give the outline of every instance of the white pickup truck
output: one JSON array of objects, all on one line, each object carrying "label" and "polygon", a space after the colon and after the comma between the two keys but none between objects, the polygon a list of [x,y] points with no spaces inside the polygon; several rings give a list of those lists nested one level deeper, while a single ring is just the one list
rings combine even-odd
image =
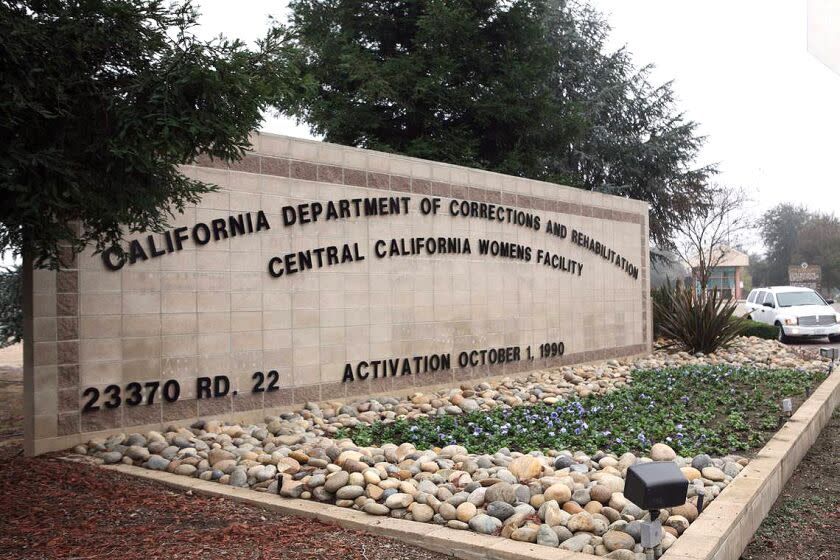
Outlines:
[{"label": "white pickup truck", "polygon": [[755,321],[777,326],[779,340],[787,343],[790,339],[801,337],[805,338],[826,337],[833,343],[840,342],[840,315],[831,306],[833,300],[825,300],[812,289],[797,287],[785,286],[781,287],[758,288],[751,291],[746,302],[748,313],[747,317]]}]

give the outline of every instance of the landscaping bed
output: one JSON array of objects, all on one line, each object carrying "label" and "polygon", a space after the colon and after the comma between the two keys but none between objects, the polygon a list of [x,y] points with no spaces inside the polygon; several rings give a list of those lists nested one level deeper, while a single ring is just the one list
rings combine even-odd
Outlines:
[{"label": "landscaping bed", "polygon": [[696,495],[702,487],[708,504],[747,465],[748,457],[730,454],[757,448],[775,431],[781,397],[793,398],[796,405],[825,375],[825,362],[791,353],[775,341],[748,340],[709,356],[662,352],[634,361],[616,361],[533,373],[528,376],[403,397],[363,399],[354,403],[309,403],[305,409],[267,419],[264,424],[242,425],[202,420],[189,427],[142,434],[118,434],[74,449],[106,463],[126,463],[284,496],[321,501],[369,513],[429,523],[619,559],[641,559],[640,529],[647,514],[623,497],[624,479],[629,465],[652,460],[674,461],[690,481],[687,504],[661,512],[665,532],[663,547],[667,549],[697,516]]},{"label": "landscaping bed", "polygon": [[312,520],[289,516],[223,499],[199,496],[119,473],[105,471],[90,464],[69,463],[54,456],[27,458],[18,456],[19,446],[11,445],[0,448],[0,554],[4,560],[89,560],[117,558],[124,560],[189,560],[205,558],[240,560],[310,560],[314,558],[326,560],[442,560],[445,556],[389,539],[357,531],[346,530]]},{"label": "landscaping bed", "polygon": [[813,388],[826,377],[826,372],[816,371],[723,366],[719,365],[636,371],[632,376],[632,383],[602,396],[571,397],[558,403],[475,412],[458,416],[429,417],[359,426],[340,434],[351,438],[359,446],[409,442],[423,449],[457,443],[473,453],[492,453],[503,447],[526,453],[534,450],[573,449],[591,453],[604,450],[619,454],[629,451],[646,452],[654,442],[664,442],[682,454],[724,454],[758,448],[764,444],[778,428],[782,398],[792,398],[797,406],[806,396],[806,390]]}]

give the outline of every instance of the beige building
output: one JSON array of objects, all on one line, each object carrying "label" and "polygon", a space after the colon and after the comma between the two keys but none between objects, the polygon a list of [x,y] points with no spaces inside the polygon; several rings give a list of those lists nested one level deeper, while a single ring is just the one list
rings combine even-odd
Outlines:
[{"label": "beige building", "polygon": [[[715,265],[710,267],[708,274],[709,276],[706,289],[709,293],[716,288],[724,297],[740,300],[746,298],[744,280],[748,272],[749,262],[749,256],[745,253],[730,246],[721,246],[705,256],[706,262]],[[698,279],[700,266],[700,256],[691,260],[692,275],[699,285]]]},{"label": "beige building", "polygon": [[111,252],[68,256],[62,271],[35,270],[28,279],[27,324],[32,339],[25,349],[26,443],[29,454],[65,448],[99,434],[149,429],[211,417],[251,420],[309,401],[352,399],[375,393],[409,393],[419,388],[645,352],[651,348],[648,267],[648,212],[646,203],[477,170],[312,141],[255,134],[253,152],[232,168],[207,160],[183,169],[186,175],[220,186],[161,233],[132,235],[125,243],[126,257]]}]

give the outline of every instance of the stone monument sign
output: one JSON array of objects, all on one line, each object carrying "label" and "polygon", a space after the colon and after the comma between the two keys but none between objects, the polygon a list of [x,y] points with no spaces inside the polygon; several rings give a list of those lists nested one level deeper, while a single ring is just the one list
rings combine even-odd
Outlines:
[{"label": "stone monument sign", "polygon": [[63,448],[112,431],[140,431],[211,417],[253,421],[306,401],[343,400],[379,393],[410,393],[415,389],[587,361],[640,354],[651,349],[648,266],[648,212],[647,203],[488,172],[313,141],[257,133],[252,152],[234,167],[207,160],[184,168],[185,174],[220,187],[176,218],[164,232],[131,235],[119,251],[68,255],[60,271],[28,270],[26,277],[27,345],[25,349],[26,449],[31,454]]}]

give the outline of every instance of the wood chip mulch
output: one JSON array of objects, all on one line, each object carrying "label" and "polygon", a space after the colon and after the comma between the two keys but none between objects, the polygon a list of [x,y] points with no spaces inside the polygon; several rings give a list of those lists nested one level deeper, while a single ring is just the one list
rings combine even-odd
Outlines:
[{"label": "wood chip mulch", "polygon": [[280,559],[287,560],[320,559],[351,560],[439,560],[445,556],[372,535],[348,530],[306,519],[280,515],[266,510],[218,498],[202,497],[84,464],[66,462],[54,456],[27,458],[19,456],[19,446],[5,446],[0,448],[0,554],[3,560],[22,559],[139,559]]}]

